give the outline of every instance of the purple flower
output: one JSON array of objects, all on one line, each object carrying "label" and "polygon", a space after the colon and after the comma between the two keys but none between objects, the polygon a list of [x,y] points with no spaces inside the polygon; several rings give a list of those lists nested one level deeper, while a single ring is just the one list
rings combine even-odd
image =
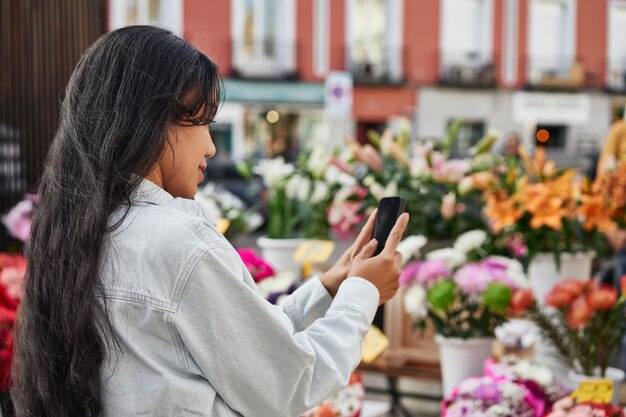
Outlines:
[{"label": "purple flower", "polygon": [[407,265],[402,272],[400,276],[399,281],[401,285],[405,286],[411,283],[416,277],[418,271],[420,267],[420,262],[414,262]]},{"label": "purple flower", "polygon": [[499,282],[509,286],[515,288],[513,281],[506,275],[507,267],[496,261],[490,260],[479,263],[471,263],[466,265],[457,271],[454,277],[454,281],[460,288],[463,293],[475,296],[480,295],[487,287],[491,282]]},{"label": "purple flower", "polygon": [[477,388],[472,391],[471,395],[474,399],[486,402],[486,403],[497,404],[502,400],[502,394],[498,388],[497,381],[487,378],[483,378],[482,382]]},{"label": "purple flower", "polygon": [[443,261],[437,260],[429,260],[422,262],[416,274],[416,280],[417,282],[426,286],[436,283],[440,279],[448,277],[451,275],[451,272],[447,265]]},{"label": "purple flower", "polygon": [[7,215],[3,217],[2,221],[6,227],[10,235],[24,242],[29,238],[32,221],[32,215],[36,200],[36,196],[30,195],[26,195],[26,199],[17,204],[13,209],[11,209]]}]

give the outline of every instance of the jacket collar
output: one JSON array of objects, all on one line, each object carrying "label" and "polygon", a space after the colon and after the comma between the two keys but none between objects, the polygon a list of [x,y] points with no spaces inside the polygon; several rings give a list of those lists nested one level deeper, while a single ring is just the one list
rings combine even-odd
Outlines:
[{"label": "jacket collar", "polygon": [[180,198],[176,198],[159,186],[144,178],[134,192],[131,198],[132,202],[142,202],[150,204],[174,208],[192,216],[197,217],[209,222],[211,225],[216,226],[216,221],[214,216],[206,206],[193,199]]}]

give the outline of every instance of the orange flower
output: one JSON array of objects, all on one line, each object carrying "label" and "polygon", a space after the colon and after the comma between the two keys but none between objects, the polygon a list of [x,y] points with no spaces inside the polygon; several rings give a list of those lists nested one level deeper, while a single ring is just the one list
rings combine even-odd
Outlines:
[{"label": "orange flower", "polygon": [[590,320],[593,315],[593,311],[584,299],[580,298],[571,307],[566,314],[566,321],[569,327],[573,329],[579,329],[584,327],[588,324]]},{"label": "orange flower", "polygon": [[479,172],[471,175],[470,179],[471,178],[474,188],[483,191],[485,190],[497,181],[497,177],[493,173],[489,172]]},{"label": "orange flower", "polygon": [[499,198],[493,194],[487,195],[487,200],[484,212],[490,223],[491,227],[495,233],[499,233],[504,229],[513,225],[523,216],[523,212],[517,206],[516,201],[512,198]]},{"label": "orange flower", "polygon": [[511,307],[514,314],[518,314],[523,312],[527,310],[531,307],[534,302],[534,295],[532,289],[518,289],[513,295],[511,301]]},{"label": "orange flower", "polygon": [[545,300],[546,304],[557,309],[567,306],[573,302],[577,297],[571,293],[566,291],[556,291],[554,288],[551,292],[546,295]]},{"label": "orange flower", "polygon": [[587,297],[587,303],[591,309],[600,311],[604,311],[610,309],[614,305],[618,298],[617,291],[614,287],[607,285],[603,285],[603,286],[592,289]]},{"label": "orange flower", "polygon": [[605,233],[609,233],[613,231],[617,228],[617,224],[611,219],[611,213],[606,209],[604,198],[600,195],[582,195],[582,203],[579,210],[585,219],[584,227],[585,231],[590,231],[597,228],[599,230]]},{"label": "orange flower", "polygon": [[585,290],[587,286],[587,282],[570,279],[563,281],[559,282],[554,288],[555,290],[564,291],[571,293],[575,297],[580,296]]}]

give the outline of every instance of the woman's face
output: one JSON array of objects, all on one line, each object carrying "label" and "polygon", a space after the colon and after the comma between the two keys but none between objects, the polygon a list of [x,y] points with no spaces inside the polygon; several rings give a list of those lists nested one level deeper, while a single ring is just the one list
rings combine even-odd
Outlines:
[{"label": "woman's face", "polygon": [[160,185],[163,189],[175,197],[191,198],[195,196],[198,184],[204,180],[203,172],[207,166],[206,158],[214,157],[216,150],[207,125],[182,125],[174,124],[169,128],[168,140],[161,159],[153,172],[147,178]]}]

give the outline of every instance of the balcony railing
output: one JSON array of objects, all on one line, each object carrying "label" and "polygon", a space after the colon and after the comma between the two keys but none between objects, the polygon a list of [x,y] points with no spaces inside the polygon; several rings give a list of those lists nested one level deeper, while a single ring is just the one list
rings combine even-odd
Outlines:
[{"label": "balcony railing", "polygon": [[607,82],[607,89],[611,91],[620,92],[626,92],[626,68],[615,68],[613,69],[609,69],[608,73]]},{"label": "balcony railing", "polygon": [[233,62],[233,77],[265,79],[298,79],[298,74],[296,65],[297,59],[297,48],[295,42],[287,42],[281,41],[275,38],[263,38],[265,39],[252,41],[242,40],[232,40]]},{"label": "balcony railing", "polygon": [[364,43],[354,43],[347,46],[346,50],[348,63],[348,70],[352,73],[355,84],[402,84],[405,80],[403,66],[406,57],[404,49],[400,47],[376,47],[372,45]]},{"label": "balcony railing", "polygon": [[487,58],[482,56],[479,52],[461,53],[447,53],[445,52],[441,54],[441,67],[440,84],[448,86],[475,88],[488,88],[496,86],[496,77],[495,66],[491,57]]},{"label": "balcony railing", "polygon": [[588,78],[583,64],[569,57],[549,55],[528,57],[528,83],[530,87],[545,89],[563,89],[567,90],[584,88],[588,83]]}]

